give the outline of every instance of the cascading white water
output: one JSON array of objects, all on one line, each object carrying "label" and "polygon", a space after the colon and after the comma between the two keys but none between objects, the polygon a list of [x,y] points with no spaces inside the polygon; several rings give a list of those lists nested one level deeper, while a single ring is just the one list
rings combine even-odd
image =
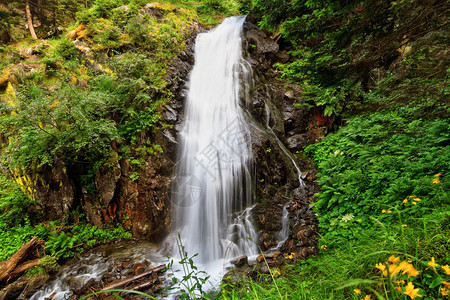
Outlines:
[{"label": "cascading white water", "polygon": [[196,261],[204,266],[226,257],[230,258],[245,254],[255,254],[257,249],[253,240],[257,237],[251,222],[250,207],[252,200],[250,171],[252,156],[249,129],[239,102],[241,64],[242,58],[241,34],[245,17],[229,17],[215,29],[197,36],[195,50],[195,64],[190,76],[183,126],[179,136],[179,150],[172,195],[175,213],[175,232],[180,234],[182,243],[189,255],[198,254]]},{"label": "cascading white water", "polygon": [[280,232],[279,233],[279,242],[276,248],[279,248],[289,237],[289,223],[290,221],[288,208],[289,204],[287,204],[283,206],[282,224],[282,228]]}]

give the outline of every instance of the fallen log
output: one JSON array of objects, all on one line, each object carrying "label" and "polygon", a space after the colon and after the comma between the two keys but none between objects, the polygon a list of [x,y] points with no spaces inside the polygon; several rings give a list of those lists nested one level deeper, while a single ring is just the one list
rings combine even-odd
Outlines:
[{"label": "fallen log", "polygon": [[5,281],[8,282],[12,279],[18,276],[25,271],[37,265],[40,259],[35,259],[28,262],[22,263],[30,256],[35,257],[34,250],[39,246],[43,246],[44,242],[43,240],[40,240],[35,236],[27,243],[21,246],[19,250],[14,254],[12,255],[10,259],[6,261],[0,262],[0,283]]},{"label": "fallen log", "polygon": [[12,277],[16,277],[20,275],[22,273],[33,267],[38,265],[40,260],[39,258],[37,259],[31,260],[24,263],[18,266],[12,271],[11,276]]},{"label": "fallen log", "polygon": [[132,287],[132,290],[135,290],[140,291],[149,288],[155,284],[157,281],[158,283],[158,277],[156,276],[151,276],[153,277],[149,280],[143,283]]},{"label": "fallen log", "polygon": [[145,277],[161,271],[167,268],[168,267],[164,264],[154,268],[148,271],[136,276],[126,279],[120,281],[112,284],[102,289],[101,291],[105,291],[113,289],[116,289],[124,286],[135,281]]}]

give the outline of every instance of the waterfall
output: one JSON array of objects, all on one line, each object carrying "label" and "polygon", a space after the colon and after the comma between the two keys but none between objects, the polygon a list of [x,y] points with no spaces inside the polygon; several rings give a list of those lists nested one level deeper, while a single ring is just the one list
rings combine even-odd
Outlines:
[{"label": "waterfall", "polygon": [[207,265],[224,258],[230,258],[245,254],[255,254],[257,250],[255,243],[256,234],[251,222],[252,186],[251,174],[252,154],[250,138],[250,131],[239,102],[240,83],[239,78],[242,71],[242,30],[245,17],[229,17],[215,29],[197,36],[195,50],[195,64],[190,75],[183,125],[179,135],[179,152],[172,189],[172,201],[174,205],[174,232],[180,234],[182,243],[189,255],[198,254],[196,262]]},{"label": "waterfall", "polygon": [[289,216],[289,212],[288,210],[289,204],[287,204],[283,206],[282,225],[282,229],[279,234],[279,242],[276,248],[277,248],[281,247],[284,242],[289,238],[289,231],[290,233],[289,226],[290,219]]}]

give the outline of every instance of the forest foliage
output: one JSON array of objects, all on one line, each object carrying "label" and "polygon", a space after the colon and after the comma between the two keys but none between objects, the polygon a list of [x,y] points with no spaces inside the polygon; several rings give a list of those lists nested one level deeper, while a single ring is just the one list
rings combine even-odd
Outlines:
[{"label": "forest foliage", "polygon": [[448,1],[341,1],[290,1],[254,0],[253,14],[262,28],[271,32],[277,37],[282,50],[289,54],[289,61],[275,65],[282,77],[300,86],[305,91],[297,106],[319,110],[334,121],[334,126],[323,129],[331,132],[319,142],[307,147],[304,152],[315,162],[318,169],[317,182],[321,188],[315,205],[320,227],[320,255],[252,280],[223,284],[223,299],[418,299],[447,299],[449,294],[450,258],[448,252],[450,237],[450,201],[448,176],[450,171],[449,74],[449,26],[448,19],[450,8]]}]

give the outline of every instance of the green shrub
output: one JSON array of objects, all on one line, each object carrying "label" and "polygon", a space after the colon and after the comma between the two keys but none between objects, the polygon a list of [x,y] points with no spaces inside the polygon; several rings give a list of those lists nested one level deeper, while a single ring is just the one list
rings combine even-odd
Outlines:
[{"label": "green shrub", "polygon": [[[13,227],[23,225],[27,223],[30,217],[27,212],[29,206],[33,205],[34,201],[28,198],[23,192],[20,188],[18,184],[11,179],[7,177],[3,174],[0,174],[0,222],[2,226],[9,227]],[[38,218],[38,216],[33,216],[34,220]]]},{"label": "green shrub", "polygon": [[76,48],[72,42],[70,40],[66,38],[62,38],[55,48],[55,54],[67,60],[73,60],[77,59],[77,57],[78,53]]},{"label": "green shrub", "polygon": [[[322,189],[319,199],[315,205],[318,212],[321,226],[325,237],[332,235],[345,237],[354,236],[358,229],[363,227],[367,228],[373,225],[372,217],[379,217],[382,210],[398,211],[407,207],[409,217],[418,217],[429,212],[438,206],[448,195],[449,182],[447,176],[433,176],[438,173],[447,174],[449,170],[450,149],[448,133],[450,124],[447,120],[416,120],[408,122],[408,109],[397,111],[387,111],[351,118],[347,126],[324,138],[322,142],[308,147],[305,151],[312,155],[319,167],[318,182]],[[385,221],[398,219],[397,214],[382,216]],[[416,197],[421,201],[411,205],[412,200],[406,204],[401,201]],[[351,220],[343,221],[346,217]]]}]

